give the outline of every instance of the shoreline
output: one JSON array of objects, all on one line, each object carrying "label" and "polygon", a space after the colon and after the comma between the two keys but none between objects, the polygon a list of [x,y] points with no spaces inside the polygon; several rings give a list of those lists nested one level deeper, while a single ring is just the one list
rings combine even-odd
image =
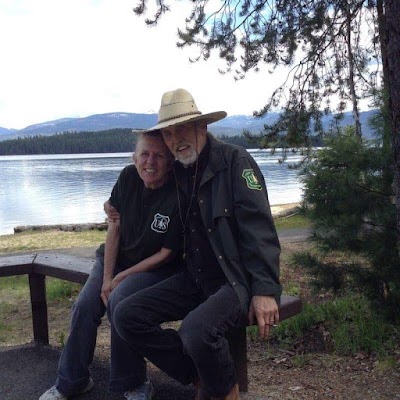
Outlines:
[{"label": "shoreline", "polygon": [[[102,222],[100,223],[83,223],[71,224],[67,223],[63,224],[39,225],[23,225],[14,227],[14,234],[17,234],[29,231],[33,231],[40,232],[53,230],[71,232],[80,232],[92,230],[107,230],[107,222]],[[271,207],[271,212],[274,218],[278,218],[290,216],[296,212],[300,205],[300,203],[290,203],[286,204],[282,204],[269,206]],[[6,234],[3,236],[12,235],[12,233]]]},{"label": "shoreline", "polygon": [[300,202],[296,203],[290,203],[284,204],[272,205],[270,206],[271,210],[272,216],[276,218],[283,217],[296,213],[299,208],[300,208],[301,204]]}]

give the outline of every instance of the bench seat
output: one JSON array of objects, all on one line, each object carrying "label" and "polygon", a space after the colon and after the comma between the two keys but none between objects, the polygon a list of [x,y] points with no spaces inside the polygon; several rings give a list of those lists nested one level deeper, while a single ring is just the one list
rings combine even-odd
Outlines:
[{"label": "bench seat", "polygon": [[[45,281],[46,276],[53,277],[72,282],[84,284],[89,276],[95,262],[94,259],[54,252],[43,252],[33,254],[0,256],[0,277],[28,274],[29,278],[30,293],[32,310],[33,332],[34,341],[49,344],[48,321]],[[237,329],[229,335],[229,340],[231,353],[233,358],[238,376],[238,381],[240,390],[246,392],[248,389],[247,356],[246,328]],[[300,313],[302,309],[302,303],[299,297],[284,295],[281,298],[280,310],[280,322]]]}]

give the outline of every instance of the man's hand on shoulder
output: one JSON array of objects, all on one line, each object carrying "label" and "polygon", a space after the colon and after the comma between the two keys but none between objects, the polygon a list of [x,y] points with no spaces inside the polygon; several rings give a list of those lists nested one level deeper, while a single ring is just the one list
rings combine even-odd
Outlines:
[{"label": "man's hand on shoulder", "polygon": [[104,210],[107,215],[108,219],[113,222],[114,222],[120,218],[120,215],[116,209],[110,204],[110,203],[108,199],[104,204],[103,206]]},{"label": "man's hand on shoulder", "polygon": [[279,321],[279,311],[277,303],[273,296],[263,296],[257,295],[253,296],[251,301],[248,316],[250,325],[254,324],[256,318],[259,331],[259,337],[262,339],[267,339],[269,335],[270,329],[271,326],[277,324]]}]

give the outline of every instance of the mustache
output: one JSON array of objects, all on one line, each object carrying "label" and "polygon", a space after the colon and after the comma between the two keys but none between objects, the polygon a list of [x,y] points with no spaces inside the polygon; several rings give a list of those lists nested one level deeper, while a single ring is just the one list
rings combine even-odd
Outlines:
[{"label": "mustache", "polygon": [[179,150],[179,148],[184,147],[192,147],[191,143],[185,142],[183,141],[179,143],[174,147],[175,151]]}]

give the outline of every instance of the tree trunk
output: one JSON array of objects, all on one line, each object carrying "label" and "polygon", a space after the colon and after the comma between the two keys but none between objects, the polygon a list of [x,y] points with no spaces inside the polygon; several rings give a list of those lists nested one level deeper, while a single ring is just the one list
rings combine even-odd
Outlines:
[{"label": "tree trunk", "polygon": [[384,94],[385,107],[388,107],[387,101],[387,97],[389,88],[388,81],[388,67],[387,44],[387,37],[386,18],[384,8],[384,3],[383,5],[384,0],[377,0],[377,9],[378,23],[380,46],[381,53],[382,59],[383,77],[385,96]]},{"label": "tree trunk", "polygon": [[391,127],[391,140],[394,156],[394,183],[395,201],[397,212],[397,222],[398,246],[400,252],[400,23],[400,0],[386,0],[385,4],[387,52],[388,70],[389,97],[388,101],[389,105],[389,112]]},{"label": "tree trunk", "polygon": [[355,67],[354,62],[354,57],[353,50],[351,44],[351,37],[352,33],[351,22],[351,15],[348,4],[346,4],[346,36],[349,67],[349,86],[352,104],[353,106],[353,115],[355,123],[355,129],[357,137],[361,140],[362,136],[362,129],[361,124],[357,97],[355,88],[354,71]]}]

